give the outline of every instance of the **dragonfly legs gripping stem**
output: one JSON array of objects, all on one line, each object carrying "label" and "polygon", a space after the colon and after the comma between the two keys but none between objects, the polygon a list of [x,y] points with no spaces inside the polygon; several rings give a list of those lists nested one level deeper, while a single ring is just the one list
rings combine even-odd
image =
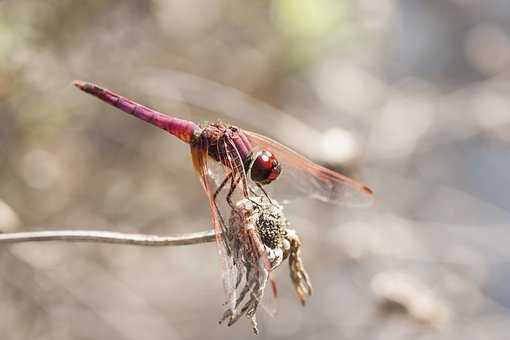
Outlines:
[{"label": "dragonfly legs gripping stem", "polygon": [[241,177],[236,175],[230,177],[230,186],[228,194],[227,193],[226,199],[230,207],[234,210],[236,210],[235,204],[232,201],[232,196],[235,190],[241,179]]},{"label": "dragonfly legs gripping stem", "polygon": [[[226,224],[222,214],[217,205],[216,202],[217,197],[228,181],[231,177],[233,173],[229,173],[222,182],[213,195],[214,206],[219,217],[221,225],[222,232],[225,233],[227,228],[227,224]],[[225,246],[228,253],[230,257],[232,253],[232,250],[229,245],[228,242],[225,242]]]},{"label": "dragonfly legs gripping stem", "polygon": [[[230,179],[230,186],[229,191],[226,197],[226,199],[228,203],[232,210],[239,214],[239,213],[235,207],[234,203],[232,201],[232,196],[240,180],[240,178],[235,178],[238,176],[234,176],[232,171],[223,179],[223,180],[213,195],[213,199],[215,203],[216,203],[217,198],[217,197],[229,181]],[[218,208],[216,204],[215,204],[217,212],[220,217],[222,225],[222,227],[225,227],[226,225],[222,215]]]},{"label": "dragonfly legs gripping stem", "polygon": [[[232,201],[232,196],[240,181],[241,181],[241,177],[233,176],[232,172],[225,177],[219,186],[216,190],[213,196],[214,201],[216,201],[217,197],[223,189],[229,180],[231,181],[229,191],[226,197],[227,202],[228,202],[230,207],[235,210],[235,206]],[[254,200],[253,200],[248,194],[246,198],[256,206],[261,207],[260,203]],[[265,191],[258,182],[257,185],[261,190],[269,201],[271,204],[272,202],[268,195]],[[250,186],[249,190],[253,195],[257,195],[257,193]]]},{"label": "dragonfly legs gripping stem", "polygon": [[231,178],[232,174],[233,173],[229,173],[224,179],[220,185],[215,192],[213,196],[214,201],[216,201],[216,199],[219,194],[230,178]]}]

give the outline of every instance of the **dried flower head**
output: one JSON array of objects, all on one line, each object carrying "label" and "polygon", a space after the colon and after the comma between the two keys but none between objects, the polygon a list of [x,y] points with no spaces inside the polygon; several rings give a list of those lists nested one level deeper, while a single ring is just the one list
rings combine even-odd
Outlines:
[{"label": "dried flower head", "polygon": [[275,270],[288,257],[291,271],[290,276],[300,300],[303,304],[312,292],[310,281],[301,261],[300,254],[301,243],[295,232],[288,228],[289,224],[283,213],[283,208],[274,200],[270,200],[265,197],[254,197],[240,200],[231,213],[228,223],[228,234],[224,236],[226,247],[231,254],[228,265],[233,277],[226,284],[228,294],[227,309],[219,323],[226,322],[228,326],[233,325],[243,314],[250,319],[254,332],[258,333],[256,317],[256,311],[262,299],[271,271]]}]

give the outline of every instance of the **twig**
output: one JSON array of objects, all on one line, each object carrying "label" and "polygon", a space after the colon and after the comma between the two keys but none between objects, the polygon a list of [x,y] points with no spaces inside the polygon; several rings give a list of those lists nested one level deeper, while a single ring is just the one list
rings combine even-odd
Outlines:
[{"label": "twig", "polygon": [[0,243],[16,243],[23,242],[46,241],[83,242],[109,243],[142,246],[175,246],[196,244],[212,242],[215,240],[215,231],[204,231],[193,233],[189,233],[173,236],[163,236],[139,234],[134,234],[104,231],[82,230],[59,230],[57,231],[40,231],[24,232],[0,233]]}]

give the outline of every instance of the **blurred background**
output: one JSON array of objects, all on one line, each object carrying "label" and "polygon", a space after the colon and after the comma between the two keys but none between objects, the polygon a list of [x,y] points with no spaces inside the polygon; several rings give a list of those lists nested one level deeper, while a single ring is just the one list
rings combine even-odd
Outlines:
[{"label": "blurred background", "polygon": [[[0,230],[94,229],[167,235],[209,229],[209,213],[206,198],[193,171],[188,147],[164,132],[128,116],[73,88],[74,78],[95,82],[164,112],[197,122],[223,120],[273,137],[317,161],[369,183],[377,195],[372,207],[360,209],[339,208],[311,200],[299,200],[287,206],[286,215],[304,242],[303,257],[316,292],[304,309],[296,300],[285,265],[275,274],[279,284],[278,314],[273,318],[259,310],[260,339],[502,339],[510,332],[509,168],[510,164],[510,7],[505,0],[317,0],[233,1],[229,0],[75,1],[2,0],[0,8]],[[223,311],[220,266],[214,244],[154,249],[115,245],[49,243],[30,243],[0,247],[0,338],[6,339],[219,339],[252,336],[246,319],[229,328],[217,324]]]}]

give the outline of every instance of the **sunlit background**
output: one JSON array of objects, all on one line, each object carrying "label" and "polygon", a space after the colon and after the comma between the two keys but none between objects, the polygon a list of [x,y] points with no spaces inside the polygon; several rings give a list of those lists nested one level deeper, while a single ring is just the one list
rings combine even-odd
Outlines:
[{"label": "sunlit background", "polygon": [[[510,193],[510,7],[506,0],[304,0],[244,1],[224,0],[76,1],[2,0],[0,8],[0,230],[94,229],[167,235],[210,228],[208,203],[191,166],[189,148],[172,136],[128,116],[73,88],[73,79],[93,81],[162,111],[199,122],[221,120],[263,133],[289,145],[318,162],[344,172],[371,185],[377,196],[374,205],[363,209],[340,208],[309,200],[299,200],[285,208],[287,216],[304,241],[303,257],[316,291],[306,307],[300,307],[284,266],[275,274],[279,284],[278,314],[273,318],[259,310],[260,339],[503,339],[510,331]],[[43,243],[0,246],[0,339],[220,339],[252,336],[248,320],[242,320],[230,328],[217,323],[223,312],[220,266],[214,244],[157,249],[115,245]]]}]

